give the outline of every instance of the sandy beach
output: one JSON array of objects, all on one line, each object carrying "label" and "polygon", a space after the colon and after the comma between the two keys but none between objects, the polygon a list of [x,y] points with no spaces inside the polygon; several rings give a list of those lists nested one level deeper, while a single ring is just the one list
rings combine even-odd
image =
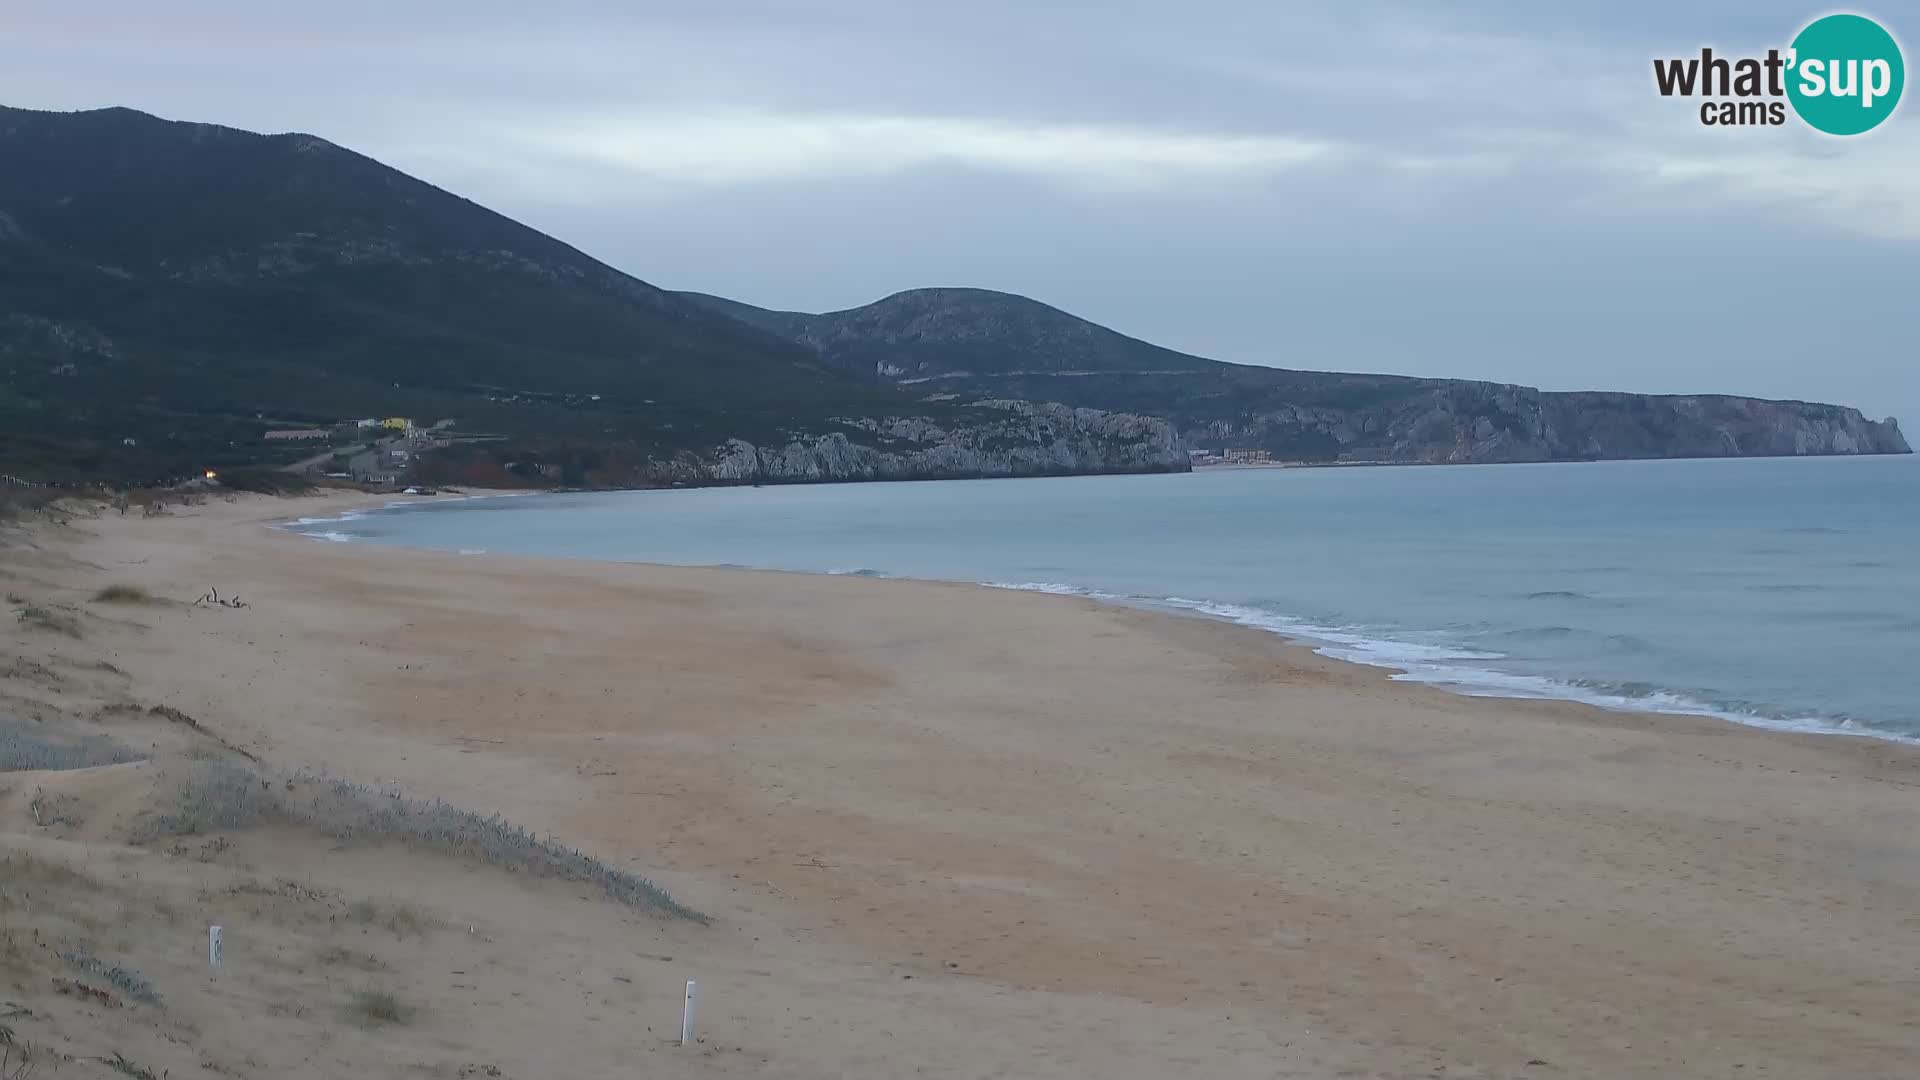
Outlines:
[{"label": "sandy beach", "polygon": [[[0,716],[79,730],[115,706],[168,706],[269,770],[313,770],[506,818],[661,882],[708,924],[621,909],[575,884],[278,831],[236,833],[216,851],[121,844],[111,809],[154,782],[146,765],[0,776],[0,841],[8,851],[119,888],[172,896],[176,916],[139,915],[168,946],[130,940],[175,1018],[73,1002],[27,960],[0,967],[0,995],[34,1014],[5,1021],[21,1037],[104,1055],[134,1045],[179,1076],[546,1076],[1897,1077],[1920,1057],[1920,749],[1875,740],[1758,731],[1716,721],[1457,696],[1328,659],[1256,630],[1062,597],[932,583],[446,554],[314,541],[266,525],[384,500],[342,494],[313,500],[218,499],[151,518],[107,514],[7,530],[0,580],[12,599],[65,613],[72,634],[8,619]],[[435,914],[435,930],[364,937],[420,1014],[411,1023],[357,1028],[323,1007],[269,1011],[275,990],[301,1002],[368,982],[306,961],[341,925],[238,900],[254,880],[321,882],[340,895],[403,900]],[[228,985],[206,972],[201,912],[212,894],[236,937]],[[700,1047],[674,1046],[685,979],[702,985]],[[48,790],[105,810],[64,826],[27,805]],[[94,601],[98,589],[123,583],[159,599],[136,607]],[[211,587],[248,607],[189,606]],[[72,1076],[105,1068],[70,1048]],[[11,926],[41,908],[0,905]],[[248,974],[248,947],[277,957]],[[230,980],[269,979],[245,995]]]}]

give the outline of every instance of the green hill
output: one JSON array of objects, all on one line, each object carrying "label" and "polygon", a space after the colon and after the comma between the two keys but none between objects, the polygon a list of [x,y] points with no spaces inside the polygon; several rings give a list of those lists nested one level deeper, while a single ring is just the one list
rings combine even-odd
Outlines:
[{"label": "green hill", "polygon": [[371,416],[458,417],[462,428],[530,439],[616,444],[631,458],[710,447],[731,436],[752,440],[821,429],[828,415],[885,413],[910,407],[908,394],[828,366],[810,350],[684,301],[491,211],[312,135],[260,135],[212,125],[171,122],[126,109],[55,114],[0,107],[0,463],[41,476],[153,477],[290,453],[260,440],[265,429]]}]

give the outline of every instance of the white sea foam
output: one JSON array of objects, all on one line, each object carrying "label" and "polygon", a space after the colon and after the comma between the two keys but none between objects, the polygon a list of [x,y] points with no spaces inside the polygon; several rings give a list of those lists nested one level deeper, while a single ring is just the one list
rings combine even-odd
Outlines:
[{"label": "white sea foam", "polygon": [[[335,529],[317,529],[316,526],[340,525],[365,519],[376,514],[433,505],[489,499],[513,498],[540,493],[536,492],[508,492],[500,493],[451,495],[435,497],[431,502],[423,502],[416,498],[390,500],[377,507],[345,510],[337,514],[320,517],[304,517],[276,524],[272,527],[301,534],[312,538],[338,542],[351,542],[361,538]],[[471,549],[462,554],[479,554],[484,552],[479,549]]]},{"label": "white sea foam", "polygon": [[1343,660],[1380,666],[1398,667],[1406,663],[1428,663],[1452,660],[1497,660],[1505,658],[1502,653],[1471,649],[1448,644],[1434,645],[1378,636],[1356,628],[1318,624],[1252,607],[1179,597],[1170,597],[1148,602],[1201,613],[1292,637],[1309,639],[1324,646],[1318,651]]},{"label": "white sea foam", "polygon": [[1056,595],[1071,595],[1094,599],[1112,601],[1133,601],[1139,598],[1093,590],[1071,585],[1047,582],[983,582],[989,587],[1019,591],[1028,591],[1046,593]]},{"label": "white sea foam", "polygon": [[1823,734],[1841,734],[1920,744],[1920,738],[1863,726],[1851,720],[1814,717],[1772,717],[1720,706],[1665,689],[1636,694],[1527,674],[1500,671],[1485,664],[1505,658],[1505,654],[1447,644],[1429,644],[1386,636],[1361,628],[1323,625],[1255,607],[1181,597],[1149,597],[1122,595],[1055,582],[983,582],[990,587],[1066,595],[1192,612],[1271,632],[1312,647],[1316,653],[1339,660],[1393,670],[1392,679],[1436,686],[1465,696],[1571,701],[1611,710],[1707,717],[1766,729]]},{"label": "white sea foam", "polygon": [[365,512],[357,511],[348,511],[340,514],[321,517],[301,517],[289,522],[281,523],[275,527],[293,529],[300,529],[314,526],[341,523],[359,519],[365,516]]}]

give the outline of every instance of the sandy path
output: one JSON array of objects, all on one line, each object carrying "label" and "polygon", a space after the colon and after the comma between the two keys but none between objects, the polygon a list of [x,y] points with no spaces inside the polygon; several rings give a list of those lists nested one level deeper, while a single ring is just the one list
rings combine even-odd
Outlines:
[{"label": "sandy path", "polygon": [[933,584],[447,555],[312,542],[256,526],[288,505],[245,500],[152,520],[102,518],[69,551],[86,564],[28,584],[82,592],[123,580],[184,600],[214,584],[253,603],[246,611],[154,610],[104,634],[112,658],[153,700],[173,704],[275,762],[325,768],[510,816],[652,873],[718,921],[682,944],[717,974],[712,1023],[765,1056],[738,1066],[785,1075],[1081,1075],[1438,1075],[1898,1076],[1920,1058],[1920,752],[1880,742],[1761,733],[1714,722],[1610,714],[1577,706],[1463,699],[1320,658],[1252,630],[1053,597]]}]

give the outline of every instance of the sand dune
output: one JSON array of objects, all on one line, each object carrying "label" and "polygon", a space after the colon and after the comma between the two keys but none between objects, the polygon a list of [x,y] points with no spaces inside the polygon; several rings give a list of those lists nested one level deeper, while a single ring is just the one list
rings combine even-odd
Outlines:
[{"label": "sand dune", "polygon": [[[258,992],[180,991],[142,1032],[180,1022],[179,1043],[143,1035],[177,1077],[224,1069],[235,1075],[446,1075],[493,1066],[507,1075],[1032,1076],[1902,1076],[1920,1055],[1911,1002],[1920,999],[1920,754],[1906,747],[1550,704],[1461,698],[1320,658],[1253,630],[1054,597],[924,583],[446,555],[313,542],[260,527],[289,504],[242,499],[148,519],[108,517],[12,536],[0,585],[71,620],[78,634],[12,623],[0,714],[147,747],[172,761],[258,756],[266,769],[322,771],[507,817],[657,880],[713,920],[706,926],[623,908],[570,883],[281,830],[236,832],[214,853],[118,843],[126,818],[155,797],[134,764],[63,779],[0,773],[7,851],[85,863],[93,881],[171,905],[167,949],[135,950],[155,984],[208,984],[194,940],[222,888],[294,879],[325,896],[229,904],[271,944]],[[406,1025],[362,1026],[350,1013],[365,976],[314,959],[333,947],[379,952],[395,993],[418,1008]],[[18,1035],[103,1052],[39,964],[4,992],[37,1010]],[[417,906],[436,928],[416,936],[375,925],[344,945],[340,913],[382,896]],[[41,826],[20,812],[23,784],[69,785],[95,825]],[[708,1043],[690,1052],[668,1045],[684,978],[703,980]],[[161,602],[111,606],[88,599],[114,582],[143,587]],[[187,607],[209,585],[250,602],[241,610]],[[110,706],[177,708],[199,726]],[[261,1001],[313,1002],[296,1015],[269,1015]]]}]

